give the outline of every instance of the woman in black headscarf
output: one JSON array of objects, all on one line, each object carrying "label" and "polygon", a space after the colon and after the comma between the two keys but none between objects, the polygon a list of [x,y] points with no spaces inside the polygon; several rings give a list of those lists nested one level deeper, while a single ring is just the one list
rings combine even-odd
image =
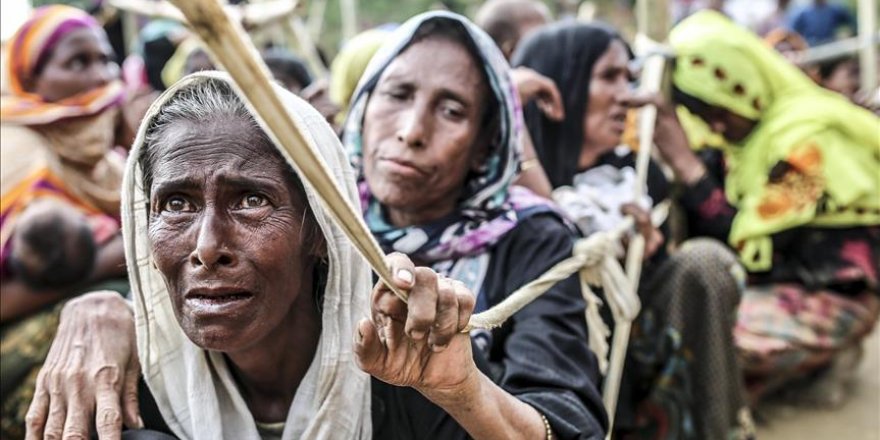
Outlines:
[{"label": "woman in black headscarf", "polygon": [[[739,438],[749,436],[751,429],[732,337],[735,316],[744,274],[732,253],[723,244],[706,239],[686,242],[670,256],[662,250],[663,234],[653,230],[648,236],[646,255],[654,254],[646,260],[639,292],[643,308],[633,327],[617,414],[616,429],[618,435],[630,434],[637,438]],[[621,143],[628,112],[622,100],[629,92],[631,80],[629,65],[633,54],[618,33],[607,25],[561,22],[538,31],[521,44],[513,58],[513,66],[526,66],[553,80],[563,95],[565,120],[550,121],[533,103],[525,108],[525,120],[539,158],[555,190],[553,196],[586,234],[608,229],[623,219],[622,212],[644,216],[646,208],[668,197],[668,183],[658,167],[651,163],[646,200],[633,200],[635,154]]]}]

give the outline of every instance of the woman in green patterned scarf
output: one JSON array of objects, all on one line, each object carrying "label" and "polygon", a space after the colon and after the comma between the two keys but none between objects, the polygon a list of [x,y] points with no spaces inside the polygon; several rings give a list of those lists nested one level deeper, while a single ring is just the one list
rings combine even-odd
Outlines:
[{"label": "woman in green patterned scarf", "polygon": [[[701,118],[725,140],[726,147],[715,155],[692,152],[673,108],[656,97],[628,97],[631,106],[652,102],[660,106],[656,145],[685,188],[683,201],[692,235],[709,235],[726,241],[736,250],[750,274],[750,285],[741,302],[735,336],[754,397],[795,378],[808,376],[834,365],[839,353],[852,348],[857,350],[862,338],[871,331],[879,313],[878,276],[880,265],[880,118],[815,85],[810,79],[748,31],[715,12],[701,12],[681,22],[669,36],[677,57],[673,77],[675,102]],[[839,385],[830,395],[837,401],[843,395]],[[839,384],[835,374],[825,374],[829,382]]]}]

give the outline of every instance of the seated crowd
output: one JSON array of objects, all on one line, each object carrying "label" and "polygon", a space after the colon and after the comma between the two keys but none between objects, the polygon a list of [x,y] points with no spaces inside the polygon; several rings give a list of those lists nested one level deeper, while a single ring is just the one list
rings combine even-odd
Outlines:
[{"label": "seated crowd", "polygon": [[[351,206],[360,206],[364,222],[384,252],[394,287],[376,280],[310,182],[299,177],[286,150],[277,145],[199,40],[178,23],[156,20],[142,28],[138,48],[118,66],[107,32],[88,12],[60,4],[38,8],[5,46],[7,71],[0,109],[2,165],[0,353],[2,357],[0,436],[4,438],[275,439],[604,439],[754,439],[754,405],[782,390],[799,390],[809,402],[835,406],[846,398],[846,382],[880,311],[880,118],[858,104],[851,58],[800,69],[789,52],[806,46],[794,33],[779,31],[764,40],[716,11],[697,12],[678,23],[669,34],[669,94],[636,91],[638,60],[626,38],[606,23],[558,20],[537,0],[487,0],[473,20],[447,11],[426,12],[397,25],[369,29],[343,46],[326,79],[312,73],[305,62],[283,47],[261,47],[278,97]],[[597,330],[584,319],[592,312],[577,273],[556,284],[496,328],[468,330],[470,316],[487,311],[573,254],[580,239],[612,230],[628,217],[646,244],[637,294],[642,306],[629,336],[618,402],[610,409],[604,399],[606,358],[592,350]],[[633,129],[637,110],[649,105],[657,107],[653,156],[641,191]],[[651,209],[671,202],[677,215],[653,225]],[[615,327],[607,304],[600,311],[607,328]],[[393,290],[409,292],[406,303]]]}]

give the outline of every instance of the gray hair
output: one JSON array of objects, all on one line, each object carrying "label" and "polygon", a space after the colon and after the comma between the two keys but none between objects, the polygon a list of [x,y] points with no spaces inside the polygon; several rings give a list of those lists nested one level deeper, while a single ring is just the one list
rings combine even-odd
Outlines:
[{"label": "gray hair", "polygon": [[[210,122],[236,120],[246,122],[253,131],[248,135],[254,136],[254,142],[265,142],[265,145],[273,145],[272,141],[228,82],[215,78],[206,78],[199,81],[195,81],[179,90],[163,104],[159,111],[148,121],[142,148],[137,159],[143,174],[143,192],[149,201],[154,168],[161,145],[167,141],[167,132],[172,125],[182,122],[203,125]],[[293,169],[285,163],[285,177],[306,203],[303,210],[304,243],[311,243],[310,253],[325,258],[327,254],[326,245],[321,231],[307,201],[303,184]],[[278,161],[286,161],[273,147],[270,153],[276,156]],[[326,266],[317,272],[326,274]],[[323,289],[317,289],[322,297]]]},{"label": "gray hair", "polygon": [[167,139],[167,132],[172,125],[181,122],[188,122],[194,124],[203,124],[223,120],[238,120],[248,123],[253,129],[252,134],[258,136],[257,141],[271,144],[271,140],[259,125],[242,100],[228,82],[215,78],[209,78],[190,84],[179,90],[163,104],[159,111],[147,123],[143,146],[137,159],[143,173],[143,189],[148,198],[153,178],[153,168],[156,162],[158,151]]}]

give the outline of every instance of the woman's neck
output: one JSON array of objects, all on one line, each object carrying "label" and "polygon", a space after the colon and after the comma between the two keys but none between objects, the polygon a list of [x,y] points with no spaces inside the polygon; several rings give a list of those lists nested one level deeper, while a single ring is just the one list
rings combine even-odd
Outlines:
[{"label": "woman's neck", "polygon": [[588,146],[583,146],[581,149],[580,155],[578,159],[578,171],[581,172],[589,169],[594,166],[601,156],[614,149],[615,146],[608,147]]},{"label": "woman's neck", "polygon": [[401,209],[396,209],[391,207],[385,206],[385,210],[389,222],[394,226],[399,228],[417,225],[424,225],[440,219],[454,212],[455,208],[455,203],[449,204],[439,204],[434,207],[413,210]]},{"label": "woman's neck", "polygon": [[[240,391],[256,421],[269,423],[285,421],[297,390],[302,380],[312,363],[321,334],[321,319],[311,291],[306,289],[300,292],[286,319],[260,342],[242,351],[226,353],[234,376],[239,386]],[[312,284],[310,280],[303,285],[309,286]]]}]

